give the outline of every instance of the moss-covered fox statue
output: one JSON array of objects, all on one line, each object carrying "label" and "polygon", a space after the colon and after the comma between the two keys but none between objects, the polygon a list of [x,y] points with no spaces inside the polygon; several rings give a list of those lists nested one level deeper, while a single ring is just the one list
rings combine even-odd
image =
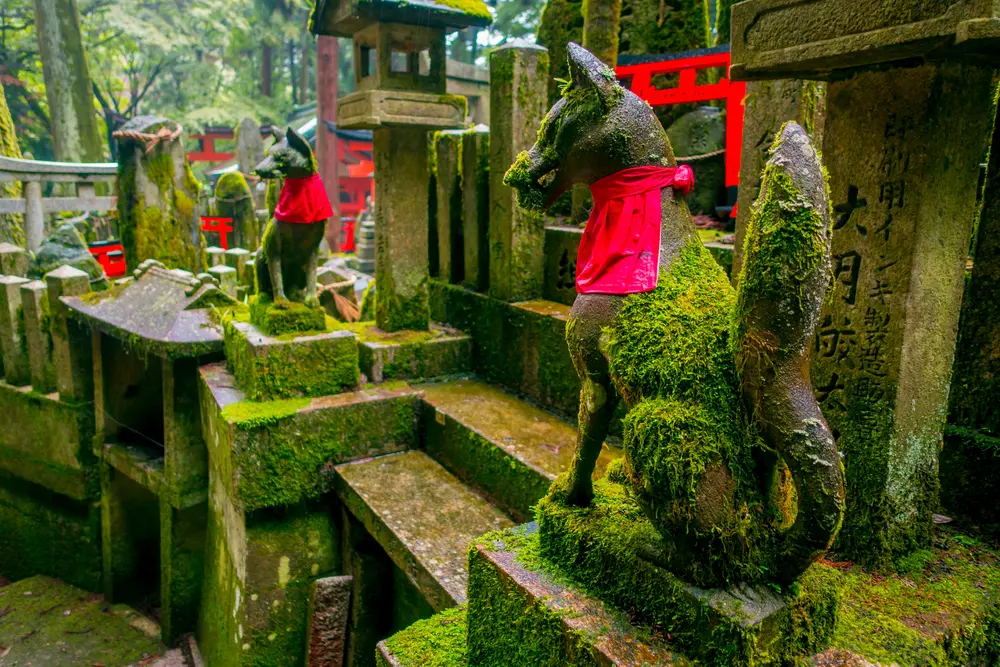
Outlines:
[{"label": "moss-covered fox statue", "polygon": [[[806,133],[792,122],[779,131],[766,166],[760,195],[749,217],[743,266],[736,291],[700,241],[683,199],[670,187],[662,187],[657,285],[653,289],[631,294],[579,293],[566,330],[569,350],[582,382],[577,446],[573,469],[552,486],[549,499],[587,507],[593,498],[592,473],[618,402],[625,400],[624,463],[610,474],[623,481],[668,546],[651,558],[689,581],[704,586],[764,580],[790,584],[830,546],[839,529],[844,511],[843,469],[836,445],[812,392],[807,349],[811,343],[829,278],[830,210],[824,171]],[[638,166],[677,167],[667,136],[648,104],[616,83],[613,72],[583,48],[569,44],[571,80],[543,122],[536,145],[519,156],[504,181],[517,190],[522,207],[545,208],[573,183],[591,183]]]}]

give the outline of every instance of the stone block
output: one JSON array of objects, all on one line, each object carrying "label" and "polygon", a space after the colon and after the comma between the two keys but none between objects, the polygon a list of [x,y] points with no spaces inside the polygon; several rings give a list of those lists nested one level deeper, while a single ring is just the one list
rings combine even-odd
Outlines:
[{"label": "stone block", "polygon": [[344,663],[345,652],[347,640],[347,625],[353,579],[349,576],[336,576],[318,579],[313,582],[308,617],[310,621],[307,637],[308,652],[307,661],[308,667],[341,667]]},{"label": "stone block", "polygon": [[[508,665],[531,665],[535,667],[596,667],[606,665],[641,667],[648,665],[694,665],[663,639],[661,633],[654,634],[648,626],[637,625],[628,615],[597,599],[563,577],[555,578],[555,571],[533,557],[526,566],[521,559],[537,540],[534,523],[479,538],[469,552],[469,585],[467,661],[480,667],[504,667]],[[736,665],[732,660],[704,664]],[[671,624],[663,627],[673,636]]]},{"label": "stone block", "polygon": [[290,301],[283,305],[276,306],[260,295],[250,301],[250,321],[261,331],[271,336],[279,336],[291,334],[315,333],[326,330],[326,316],[322,308],[308,306],[304,304]]},{"label": "stone block", "polygon": [[434,328],[427,332],[399,332],[395,334],[383,334],[365,326],[360,332],[359,357],[360,371],[372,382],[377,383],[392,380],[432,378],[471,371],[472,363],[472,341],[470,337],[453,330]]},{"label": "stone block", "polygon": [[206,247],[207,264],[209,268],[225,264],[225,251],[223,248],[215,246]]},{"label": "stone block", "polygon": [[238,276],[237,269],[226,265],[215,265],[208,268],[208,273],[218,281],[218,285],[221,290],[233,298],[236,298],[236,291],[238,280]]},{"label": "stone block", "polygon": [[48,288],[49,310],[54,362],[56,371],[56,387],[63,401],[85,401],[93,399],[93,378],[91,338],[90,332],[82,325],[70,319],[66,305],[61,301],[62,297],[79,296],[90,292],[89,276],[85,272],[68,266],[63,266],[45,275],[45,281]]},{"label": "stone block", "polygon": [[434,94],[401,90],[368,90],[354,92],[339,99],[337,105],[338,126],[344,129],[421,128],[425,130],[447,128],[460,128],[464,125],[467,106],[466,98],[458,95]]},{"label": "stone block", "polygon": [[462,137],[465,131],[457,130],[446,130],[434,133],[436,205],[437,234],[439,265],[439,276],[442,280],[453,283],[461,283],[464,277],[464,240],[461,167],[462,153]]},{"label": "stone block", "polygon": [[4,275],[20,277],[26,277],[30,264],[30,257],[28,253],[25,249],[10,243],[0,243],[0,275]]},{"label": "stone block", "polygon": [[477,125],[464,133],[462,140],[462,161],[460,166],[462,182],[462,222],[464,242],[464,286],[477,291],[487,291],[489,278],[489,243],[490,167],[489,158],[490,129],[484,125]]},{"label": "stone block", "polygon": [[41,281],[32,281],[21,286],[20,292],[24,326],[24,334],[26,339],[29,359],[31,384],[34,391],[45,394],[55,391],[56,387],[55,371],[49,321],[49,310],[46,284]]},{"label": "stone block", "polygon": [[842,585],[840,573],[828,566],[813,565],[794,586],[782,594],[763,584],[735,584],[727,589],[702,589],[687,583],[654,562],[658,553],[666,552],[666,545],[637,504],[622,487],[606,479],[595,483],[595,499],[589,508],[568,507],[553,493],[538,503],[539,547],[542,558],[570,576],[605,602],[629,611],[632,621],[669,628],[674,642],[690,656],[711,664],[783,664],[826,648],[833,634]]},{"label": "stone block", "polygon": [[812,0],[792,4],[781,0],[751,0],[734,5],[732,11],[732,77],[737,80],[785,78],[820,78],[838,70],[925,59],[963,58],[984,64],[994,62],[1000,47],[1000,9],[993,3],[942,2],[928,3],[917,0],[875,0],[859,14],[857,4],[847,0]]},{"label": "stone block", "polygon": [[8,384],[19,386],[30,384],[31,378],[27,340],[25,336],[23,316],[21,305],[21,286],[28,283],[27,279],[3,274],[0,278],[0,350],[2,354],[4,379]]},{"label": "stone block", "polygon": [[544,215],[518,207],[515,191],[503,183],[504,176],[520,152],[528,149],[535,143],[541,122],[547,110],[548,52],[543,47],[517,42],[500,47],[490,54],[490,116],[492,120],[490,141],[489,292],[492,296],[508,301],[521,301],[541,297],[544,278]]},{"label": "stone block", "polygon": [[549,226],[545,227],[545,278],[542,296],[545,299],[570,306],[574,303],[576,296],[575,282],[576,266],[578,251],[583,232],[580,227]]},{"label": "stone block", "polygon": [[201,367],[200,397],[203,428],[212,463],[225,479],[224,484],[236,508],[251,510],[295,504],[307,499],[317,498],[331,490],[333,466],[348,461],[406,450],[417,446],[420,440],[418,427],[419,395],[409,388],[389,389],[376,388],[313,399],[288,399],[261,403],[249,401],[235,386],[234,378],[221,363]]},{"label": "stone block", "polygon": [[355,388],[360,378],[358,363],[358,342],[354,334],[345,330],[297,337],[290,340],[272,337],[261,333],[250,323],[231,320],[225,323],[225,352],[238,387],[252,400],[257,401],[299,397],[316,397],[335,394]]},{"label": "stone block", "polygon": [[[239,248],[231,248],[225,251],[225,264],[230,267],[234,268],[237,272],[237,278],[240,283],[245,285],[247,268],[247,264],[250,260],[251,252],[245,248],[237,247]],[[254,276],[250,275],[250,281],[252,282]]]}]

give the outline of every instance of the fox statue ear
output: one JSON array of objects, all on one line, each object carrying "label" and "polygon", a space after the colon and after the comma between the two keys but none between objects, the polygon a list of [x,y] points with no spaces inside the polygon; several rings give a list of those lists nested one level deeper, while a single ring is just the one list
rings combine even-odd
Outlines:
[{"label": "fox statue ear", "polygon": [[287,129],[285,136],[288,142],[288,145],[305,157],[311,156],[312,151],[306,140],[291,127],[289,126]]},{"label": "fox statue ear", "polygon": [[271,134],[276,143],[281,141],[283,137],[279,129],[273,124],[270,129]]},{"label": "fox statue ear", "polygon": [[615,89],[618,85],[613,70],[590,52],[576,43],[570,42],[568,48],[569,68],[573,86],[581,88],[592,88],[597,91],[602,102],[606,109],[611,107],[616,100]]}]

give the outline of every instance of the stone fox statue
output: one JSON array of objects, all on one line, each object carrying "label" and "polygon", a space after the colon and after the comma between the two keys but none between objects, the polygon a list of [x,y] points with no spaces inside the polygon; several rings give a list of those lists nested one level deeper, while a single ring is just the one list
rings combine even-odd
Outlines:
[{"label": "stone fox statue", "polygon": [[791,583],[830,546],[840,526],[844,509],[843,471],[837,448],[812,392],[807,355],[829,279],[830,210],[824,172],[805,132],[792,122],[784,126],[776,139],[749,222],[742,273],[736,291],[699,239],[684,200],[674,192],[691,186],[687,167],[678,168],[666,134],[648,104],[616,83],[613,72],[581,46],[569,44],[571,80],[543,122],[535,146],[519,155],[504,181],[517,190],[521,206],[545,209],[574,182],[590,184],[596,202],[578,256],[577,295],[567,327],[567,344],[582,383],[576,455],[570,473],[555,483],[549,496],[571,505],[588,507],[594,498],[593,470],[618,402],[625,400],[624,462],[608,475],[624,483],[663,539],[648,557],[699,586],[763,580]]},{"label": "stone fox statue", "polygon": [[263,179],[284,179],[278,203],[272,220],[266,227],[261,244],[262,249],[256,262],[257,293],[269,297],[277,306],[289,300],[311,304],[317,303],[317,272],[318,250],[324,235],[326,221],[333,213],[321,179],[318,174],[314,155],[306,140],[289,126],[284,136],[275,128],[274,132],[275,142],[268,150],[267,156],[254,170]]}]

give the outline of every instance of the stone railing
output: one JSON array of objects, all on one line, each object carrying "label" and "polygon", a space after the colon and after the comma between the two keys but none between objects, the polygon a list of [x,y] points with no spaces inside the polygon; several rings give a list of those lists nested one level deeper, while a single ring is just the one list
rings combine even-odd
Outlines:
[{"label": "stone railing", "polygon": [[[19,181],[23,184],[23,199],[0,199],[0,213],[23,213],[25,217],[25,231],[27,248],[34,253],[42,242],[45,214],[65,211],[82,212],[110,210],[116,208],[116,198],[112,196],[97,196],[94,184],[101,182],[113,183],[117,176],[117,163],[95,164],[64,163],[0,157],[0,182]],[[42,197],[42,186],[43,182],[74,183],[76,188],[76,196]]]}]

